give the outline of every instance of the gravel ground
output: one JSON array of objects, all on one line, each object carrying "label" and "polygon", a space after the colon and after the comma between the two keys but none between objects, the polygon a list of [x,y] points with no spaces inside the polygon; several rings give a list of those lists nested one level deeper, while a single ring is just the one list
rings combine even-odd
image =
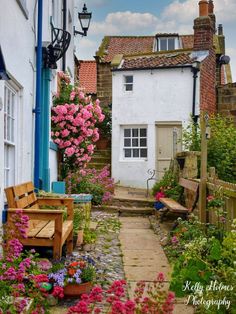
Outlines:
[{"label": "gravel ground", "polygon": [[[83,246],[75,249],[71,256],[66,259],[72,258],[71,259],[81,255],[86,255],[94,259],[96,263],[96,284],[101,285],[105,289],[115,280],[119,280],[124,279],[124,273],[123,268],[122,255],[120,247],[120,242],[118,238],[119,234],[120,227],[120,223],[117,214],[103,212],[101,211],[95,211],[91,213],[91,220],[98,223],[96,231],[97,235],[97,239],[95,244],[93,245],[92,250],[88,252],[83,250]],[[58,306],[64,307],[68,307],[74,305],[79,299],[64,299],[59,302]]]}]

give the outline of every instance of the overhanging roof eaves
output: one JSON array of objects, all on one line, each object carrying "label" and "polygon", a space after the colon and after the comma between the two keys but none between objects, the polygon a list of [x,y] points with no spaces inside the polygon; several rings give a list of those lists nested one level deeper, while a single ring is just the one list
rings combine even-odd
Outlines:
[{"label": "overhanging roof eaves", "polygon": [[112,68],[111,71],[113,72],[127,71],[131,71],[150,70],[165,69],[182,68],[186,68],[191,67],[192,69],[192,64],[184,64],[180,65],[166,66],[147,67],[145,68],[146,67],[134,68]]},{"label": "overhanging roof eaves", "polygon": [[8,74],[7,73],[4,59],[1,48],[1,45],[0,48],[0,80],[9,80],[10,78]]}]

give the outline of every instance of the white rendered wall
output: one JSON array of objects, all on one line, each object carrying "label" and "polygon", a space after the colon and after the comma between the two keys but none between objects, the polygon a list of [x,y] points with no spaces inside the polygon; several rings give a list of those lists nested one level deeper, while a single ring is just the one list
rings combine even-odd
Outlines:
[{"label": "white rendered wall", "polygon": [[[176,69],[145,70],[129,71],[119,71],[113,72],[112,87],[113,85],[112,120],[112,177],[123,186],[128,186],[146,188],[146,180],[150,177],[147,173],[148,169],[155,169],[156,157],[155,122],[160,121],[181,121],[184,125],[188,124],[192,110],[193,84],[193,76],[190,68],[185,68],[181,69]],[[147,126],[148,138],[148,156],[146,160],[123,159],[123,134],[121,130],[121,125],[140,126]],[[124,79],[124,75],[133,75],[133,92],[125,92],[123,88]]]},{"label": "white rendered wall", "polygon": [[[19,139],[18,148],[16,166],[16,183],[21,183],[33,179],[34,156],[34,115],[32,111],[35,105],[36,52],[35,48],[37,44],[37,4],[35,9],[35,1],[27,1],[28,19],[25,16],[16,0],[12,1],[0,0],[0,42],[6,65],[7,70],[13,79],[8,83],[18,86],[20,90],[20,101],[17,109],[20,113],[19,120]],[[4,112],[0,109],[0,225],[1,223],[1,212],[4,206],[4,158],[3,154],[4,150]],[[67,66],[70,68],[73,81],[74,69],[74,48],[73,35],[74,1],[68,1],[68,9],[71,13],[72,21],[68,23],[68,30],[72,36],[70,46],[67,53]],[[43,41],[51,41],[50,15],[52,14],[51,1],[45,0],[43,3]],[[57,175],[56,152],[50,150],[50,155],[51,181],[56,181]],[[62,23],[61,0],[55,1],[57,8],[56,12],[57,18],[57,27],[62,28]],[[56,90],[56,70],[53,70],[53,78],[51,84],[51,96]],[[0,80],[0,98],[4,101],[4,87],[5,81]],[[61,60],[58,63],[58,70],[61,70]]]}]

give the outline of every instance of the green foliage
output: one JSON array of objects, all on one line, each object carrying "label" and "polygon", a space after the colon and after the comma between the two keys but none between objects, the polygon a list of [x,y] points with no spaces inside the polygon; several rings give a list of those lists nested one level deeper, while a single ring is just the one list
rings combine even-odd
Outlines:
[{"label": "green foliage", "polygon": [[82,208],[76,207],[74,208],[73,225],[73,230],[75,234],[78,234],[78,231],[83,229],[85,224],[85,210]]},{"label": "green foliage", "polygon": [[77,192],[75,193],[83,193],[92,194],[93,196],[92,203],[95,205],[101,204],[104,193],[104,188],[96,183],[94,183],[90,181],[83,180],[78,184],[77,188]]},{"label": "green foliage", "polygon": [[[232,227],[232,231],[224,232],[223,237],[223,242],[219,237],[219,229],[215,226],[207,226],[207,233],[205,230],[204,225],[200,223],[195,219],[191,219],[190,222],[179,220],[177,228],[171,234],[165,250],[169,258],[174,261],[174,265],[171,282],[170,289],[174,291],[177,297],[181,297],[192,294],[193,298],[198,301],[203,300],[196,309],[196,313],[205,313],[209,314],[220,313],[224,314],[229,313],[235,313],[236,307],[235,301],[236,299],[236,292],[235,288],[236,276],[235,268],[236,262],[235,249],[236,251],[236,219]],[[223,300],[224,298],[230,302],[230,309],[222,305],[218,308],[217,300]],[[209,288],[214,282],[217,287],[221,285],[226,286],[226,288]],[[205,305],[208,300],[212,300],[213,303],[207,309]],[[188,281],[194,289],[184,289]],[[200,295],[197,287],[202,287]],[[176,252],[175,256],[172,251]]]},{"label": "green foliage", "polygon": [[96,242],[97,236],[96,232],[92,230],[88,229],[90,228],[85,228],[84,231],[83,238],[83,242],[86,244],[91,244]]},{"label": "green foliage", "polygon": [[102,138],[111,138],[112,124],[111,113],[111,109],[110,111],[109,107],[106,106],[102,108],[102,111],[105,116],[104,120],[102,122],[98,122],[94,125],[99,129],[99,134],[100,134]]},{"label": "green foliage", "polygon": [[178,180],[177,175],[175,175],[173,171],[169,170],[167,170],[164,175],[162,179],[158,182],[157,181],[153,187],[153,191],[152,191],[154,196],[157,194],[155,193],[162,191],[166,196],[167,197],[172,198],[177,201],[180,201],[180,198],[182,194],[183,189],[182,188],[178,183]]},{"label": "green foliage", "polygon": [[200,151],[201,149],[201,142],[200,127],[198,123],[194,123],[191,119],[191,121],[187,127],[183,130],[182,142],[185,149],[185,150],[192,151]]},{"label": "green foliage", "polygon": [[89,282],[93,281],[93,278],[94,280],[96,274],[95,269],[92,265],[88,265],[85,269],[84,267],[83,273],[82,271],[81,278],[82,282]]},{"label": "green foliage", "polygon": [[[209,118],[209,124],[211,131],[211,136],[208,142],[208,167],[215,167],[215,168],[220,179],[231,182],[236,182],[236,129],[234,125],[233,121],[228,118],[217,115]],[[200,150],[200,138],[201,140],[199,124],[196,126],[191,122],[188,127],[184,130],[183,135],[183,141],[184,147],[188,150]]]}]

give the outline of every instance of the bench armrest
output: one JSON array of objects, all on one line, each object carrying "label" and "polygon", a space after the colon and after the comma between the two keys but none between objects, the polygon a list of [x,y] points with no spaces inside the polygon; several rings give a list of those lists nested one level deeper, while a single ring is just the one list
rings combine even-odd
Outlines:
[{"label": "bench armrest", "polygon": [[20,210],[24,214],[29,216],[29,218],[39,220],[53,220],[62,219],[64,211],[62,210],[54,210],[45,209],[47,210],[41,209],[36,209],[32,208],[28,209],[12,208],[8,208],[7,212],[10,216],[16,213]]},{"label": "bench armrest", "polygon": [[67,207],[67,218],[71,220],[73,220],[74,210],[74,199],[72,198],[47,198],[39,197],[37,198],[39,206],[45,205],[52,206],[61,206],[63,205]]}]

